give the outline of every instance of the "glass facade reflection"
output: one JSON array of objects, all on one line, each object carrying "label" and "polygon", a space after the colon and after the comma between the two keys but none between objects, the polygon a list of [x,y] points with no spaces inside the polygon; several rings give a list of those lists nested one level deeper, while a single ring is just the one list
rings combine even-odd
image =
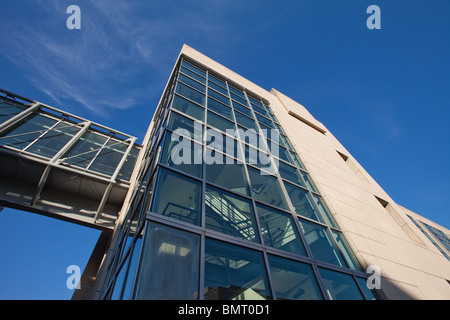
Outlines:
[{"label": "glass facade reflection", "polygon": [[[367,278],[308,172],[271,109],[268,102],[237,84],[183,56],[175,68],[154,118],[145,165],[140,171],[139,184],[133,197],[126,221],[119,230],[121,234],[103,291],[103,299],[253,299],[373,299],[375,294],[361,287],[363,279]],[[91,138],[90,143],[106,145]],[[122,276],[121,271],[127,266],[128,273]]]}]

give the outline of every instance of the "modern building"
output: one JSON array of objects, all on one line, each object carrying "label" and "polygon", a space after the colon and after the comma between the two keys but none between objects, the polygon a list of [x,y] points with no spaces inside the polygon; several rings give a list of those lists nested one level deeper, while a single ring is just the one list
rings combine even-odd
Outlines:
[{"label": "modern building", "polygon": [[300,104],[274,89],[269,92],[186,45],[179,54],[142,145],[138,145],[135,138],[6,91],[1,98],[0,129],[1,174],[0,205],[11,206],[95,227],[104,230],[73,299],[199,299],[204,300],[312,299],[450,299],[450,231],[394,202],[334,136]]}]

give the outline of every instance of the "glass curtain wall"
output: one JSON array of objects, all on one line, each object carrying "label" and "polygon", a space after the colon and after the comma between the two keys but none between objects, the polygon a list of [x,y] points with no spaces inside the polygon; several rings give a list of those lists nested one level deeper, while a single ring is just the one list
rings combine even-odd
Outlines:
[{"label": "glass curtain wall", "polygon": [[104,299],[315,299],[373,299],[375,294],[363,286],[368,275],[364,273],[326,204],[267,102],[249,91],[192,61],[182,58],[170,80],[155,116],[146,164],[141,171],[140,185],[134,196],[127,220],[121,230],[122,234],[104,291]]}]

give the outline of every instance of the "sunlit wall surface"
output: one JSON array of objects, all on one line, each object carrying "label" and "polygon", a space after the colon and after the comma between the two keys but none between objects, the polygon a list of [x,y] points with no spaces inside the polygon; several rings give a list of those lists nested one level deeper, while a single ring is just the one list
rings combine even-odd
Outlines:
[{"label": "sunlit wall surface", "polygon": [[139,185],[133,197],[126,220],[119,231],[121,236],[110,264],[102,295],[104,299],[311,299],[375,299],[376,293],[367,288],[365,274],[328,208],[272,111],[268,102],[195,62],[184,57],[179,60],[154,118],[150,144],[139,172]]}]

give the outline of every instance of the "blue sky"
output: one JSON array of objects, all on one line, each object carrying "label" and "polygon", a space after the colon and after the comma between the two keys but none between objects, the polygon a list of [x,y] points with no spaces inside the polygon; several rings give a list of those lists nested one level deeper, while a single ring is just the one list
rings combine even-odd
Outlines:
[{"label": "blue sky", "polygon": [[[183,44],[187,44],[266,89],[275,88],[303,105],[334,134],[396,202],[446,227],[450,228],[450,171],[448,167],[450,133],[447,128],[450,117],[450,2],[446,0],[363,0],[327,1],[323,0],[269,1],[256,0],[136,1],[21,0],[11,1],[1,0],[0,23],[0,88],[46,103],[135,136],[142,141],[169,74]],[[66,267],[72,264],[85,265],[99,235],[98,231],[31,214],[5,209],[0,215],[0,299],[69,299],[73,291],[66,289]],[[66,8],[73,3],[81,8],[81,30],[68,30]],[[381,30],[368,30],[366,8],[373,3],[381,8]]]}]

